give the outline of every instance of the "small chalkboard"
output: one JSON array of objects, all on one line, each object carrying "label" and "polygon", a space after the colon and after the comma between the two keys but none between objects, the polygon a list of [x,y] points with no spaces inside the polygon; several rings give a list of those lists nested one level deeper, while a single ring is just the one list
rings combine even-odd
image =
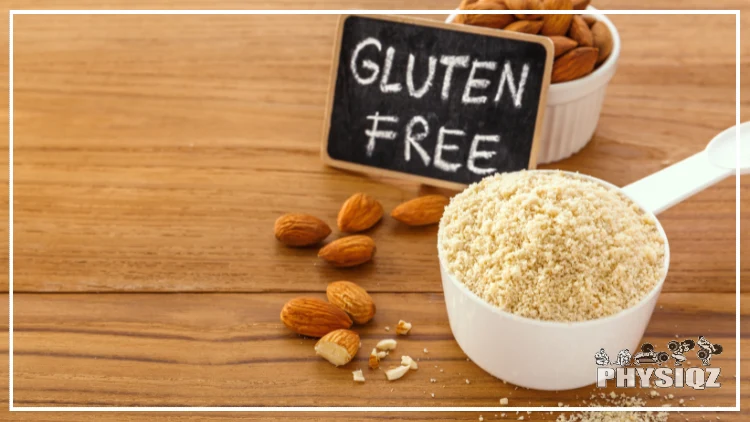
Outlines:
[{"label": "small chalkboard", "polygon": [[413,180],[427,184],[451,188],[461,188],[490,174],[535,167],[535,145],[540,133],[553,56],[553,45],[548,38],[512,32],[405,17],[348,15],[341,18],[337,34],[321,157],[329,165],[346,169]]}]

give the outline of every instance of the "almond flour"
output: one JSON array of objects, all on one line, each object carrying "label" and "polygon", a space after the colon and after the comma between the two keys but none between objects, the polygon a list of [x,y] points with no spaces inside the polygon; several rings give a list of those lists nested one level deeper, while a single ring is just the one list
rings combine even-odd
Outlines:
[{"label": "almond flour", "polygon": [[[665,412],[620,411],[622,412],[610,411],[600,411],[598,412],[581,412],[568,415],[562,414],[557,417],[556,422],[667,422],[669,419],[669,414]],[[629,396],[622,394],[613,398],[605,397],[604,404],[596,401],[588,403],[590,407],[643,407],[648,404],[645,400],[637,396]]]},{"label": "almond flour", "polygon": [[663,278],[665,246],[654,219],[645,213],[633,202],[618,191],[581,176],[562,172],[545,172],[522,171],[491,176],[470,186],[451,200],[440,223],[438,238],[439,252],[449,272],[485,301],[501,309],[528,318],[555,321],[580,321],[600,318],[617,313],[638,303]]}]

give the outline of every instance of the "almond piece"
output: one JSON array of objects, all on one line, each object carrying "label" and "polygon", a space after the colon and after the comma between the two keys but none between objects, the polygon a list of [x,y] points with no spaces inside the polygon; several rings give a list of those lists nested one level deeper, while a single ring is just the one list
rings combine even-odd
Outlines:
[{"label": "almond piece", "polygon": [[280,217],[275,221],[274,228],[274,233],[276,238],[287,246],[298,247],[314,245],[320,242],[328,236],[331,232],[330,227],[323,221],[313,216],[300,213],[288,213]]},{"label": "almond piece", "polygon": [[[505,0],[506,6],[511,10],[543,10],[542,0]],[[537,14],[514,14],[518,19],[527,20],[534,20],[541,19],[543,15]]]},{"label": "almond piece", "polygon": [[383,216],[383,207],[375,198],[363,193],[356,193],[347,199],[342,206],[339,212],[337,220],[337,225],[342,232],[353,233],[363,231],[368,229],[375,225]]},{"label": "almond piece", "polygon": [[553,41],[554,47],[554,53],[555,57],[559,57],[572,49],[578,46],[578,43],[574,40],[564,36],[552,36],[548,37]]},{"label": "almond piece", "polygon": [[418,369],[418,365],[416,361],[414,361],[411,357],[407,356],[402,356],[401,364],[402,366],[406,366],[413,370],[417,370]]},{"label": "almond piece", "polygon": [[331,282],[327,287],[326,294],[329,302],[344,310],[357,324],[364,324],[371,320],[375,315],[376,309],[374,302],[366,290],[352,282],[346,281]]},{"label": "almond piece", "polygon": [[352,321],[348,315],[338,307],[317,298],[295,298],[286,303],[282,309],[280,316],[281,321],[290,329],[299,334],[312,337],[321,337],[337,329],[348,328],[352,326]]},{"label": "almond piece", "polygon": [[376,369],[379,367],[379,363],[380,359],[377,349],[374,348],[371,353],[368,360],[368,366],[372,369]]},{"label": "almond piece", "polygon": [[371,260],[375,252],[375,243],[371,238],[365,235],[355,235],[338,239],[321,248],[318,253],[318,257],[337,267],[351,267],[362,264]]},{"label": "almond piece", "polygon": [[412,324],[408,322],[401,320],[399,320],[399,321],[396,328],[396,333],[399,335],[407,335],[412,327]]},{"label": "almond piece", "polygon": [[385,371],[386,378],[390,381],[396,380],[402,377],[410,370],[410,366],[396,366],[398,367],[393,367]]},{"label": "almond piece", "polygon": [[361,369],[359,369],[357,370],[352,372],[353,377],[353,381],[357,382],[361,382],[364,383],[365,381],[365,379]]},{"label": "almond piece", "polygon": [[[455,23],[480,26],[499,29],[503,28],[515,20],[513,14],[495,14],[491,15],[485,14],[464,14],[456,16]],[[462,10],[509,10],[502,0],[478,0],[480,1],[460,5]]]},{"label": "almond piece", "polygon": [[450,202],[449,198],[442,195],[426,195],[410,200],[399,205],[392,211],[391,216],[396,220],[411,226],[421,226],[439,223],[445,208]]},{"label": "almond piece", "polygon": [[542,27],[544,21],[538,20],[519,20],[510,24],[504,28],[504,30],[525,33],[534,35],[538,34]]},{"label": "almond piece", "polygon": [[[540,33],[546,36],[561,35],[565,35],[568,31],[574,15],[544,15],[542,19],[544,23]],[[572,4],[571,0],[544,0],[544,9],[549,10],[572,10]]]},{"label": "almond piece", "polygon": [[613,47],[613,39],[609,29],[605,23],[601,21],[598,21],[590,28],[593,36],[593,45],[599,50],[596,64],[600,64],[608,58],[612,51]]},{"label": "almond piece", "polygon": [[589,5],[591,1],[592,0],[572,0],[572,5],[574,10],[585,10]]},{"label": "almond piece", "polygon": [[331,332],[319,339],[314,348],[317,355],[322,357],[331,363],[336,366],[341,366],[350,362],[356,354],[359,349],[360,343],[360,338],[358,334],[350,330],[344,329],[340,329]]},{"label": "almond piece", "polygon": [[552,75],[551,79],[553,83],[565,82],[580,78],[590,73],[595,66],[598,55],[598,49],[591,47],[577,47],[555,60],[553,64]]},{"label": "almond piece", "polygon": [[393,350],[397,347],[397,343],[396,340],[392,339],[384,339],[377,343],[376,348],[377,349],[383,351],[388,351]]},{"label": "almond piece", "polygon": [[582,17],[589,27],[593,26],[597,21],[598,21],[596,17],[592,15],[583,15]]},{"label": "almond piece", "polygon": [[571,25],[569,32],[570,38],[576,41],[579,46],[585,46],[589,47],[593,46],[593,37],[592,32],[589,27],[581,16],[574,16]]}]

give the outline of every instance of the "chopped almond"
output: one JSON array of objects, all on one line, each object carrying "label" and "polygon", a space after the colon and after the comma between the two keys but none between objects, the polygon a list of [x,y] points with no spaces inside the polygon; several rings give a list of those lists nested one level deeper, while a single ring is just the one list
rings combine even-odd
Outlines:
[{"label": "chopped almond", "polygon": [[412,359],[411,357],[407,356],[402,356],[401,365],[403,366],[407,366],[411,369],[413,370],[417,370],[418,368],[417,362]]},{"label": "chopped almond", "polygon": [[384,351],[389,350],[393,350],[396,348],[397,344],[396,340],[392,339],[385,339],[376,344],[376,348],[379,350]]},{"label": "chopped almond", "polygon": [[409,371],[410,367],[408,366],[396,366],[398,367],[393,367],[385,371],[386,378],[390,381],[396,380],[402,377]]},{"label": "chopped almond", "polygon": [[396,332],[399,335],[407,335],[412,327],[412,324],[408,322],[401,320],[397,323]]},{"label": "chopped almond", "polygon": [[371,353],[369,357],[368,366],[372,369],[376,369],[380,366],[379,365],[380,358],[379,358],[377,350],[374,348]]}]

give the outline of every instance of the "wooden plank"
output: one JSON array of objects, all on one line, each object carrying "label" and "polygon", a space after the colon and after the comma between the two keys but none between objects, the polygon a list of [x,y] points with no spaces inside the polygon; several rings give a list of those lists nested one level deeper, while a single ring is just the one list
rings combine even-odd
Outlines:
[{"label": "wooden plank", "polygon": [[[98,422],[151,422],[198,421],[219,422],[229,420],[265,421],[292,418],[296,421],[305,422],[350,421],[385,420],[419,422],[428,421],[432,422],[477,421],[481,415],[483,421],[508,420],[517,421],[519,416],[510,411],[505,417],[499,416],[504,412],[498,412],[498,418],[494,417],[495,412],[390,412],[375,411],[366,413],[336,412],[269,412],[265,413],[251,412],[227,412],[217,413],[197,412],[183,413],[171,412],[149,413],[126,412],[108,413],[101,412],[73,413],[54,412],[16,413],[12,415],[15,422],[58,422],[62,421],[85,422],[91,421]],[[684,412],[668,419],[681,422],[686,419],[690,421],[701,422],[708,420],[728,422],[747,421],[747,413],[729,412],[710,412],[688,413]],[[552,414],[536,412],[531,414],[523,414],[525,421],[555,421],[559,412]]]},{"label": "wooden plank", "polygon": [[[202,17],[186,26],[143,22],[116,25],[128,34],[117,34],[108,23],[89,21],[80,26],[63,18],[16,25],[16,36],[27,35],[26,51],[16,50],[16,95],[17,151],[16,205],[24,208],[16,216],[17,289],[57,291],[155,290],[233,291],[294,290],[322,291],[326,282],[346,276],[379,291],[416,290],[440,292],[430,246],[435,233],[417,233],[382,224],[377,267],[344,273],[318,267],[311,271],[314,253],[262,252],[277,245],[260,236],[278,214],[294,203],[333,221],[336,204],[355,190],[366,189],[378,195],[388,207],[414,195],[420,187],[325,169],[317,160],[315,141],[328,63],[322,17],[299,25],[237,24],[235,20]],[[24,372],[16,372],[16,386],[61,389],[26,393],[25,400],[66,400],[81,404],[136,402],[143,394],[148,402],[242,399],[269,391],[299,404],[293,390],[283,389],[290,379],[312,385],[306,377],[339,373],[309,356],[312,341],[285,337],[274,318],[283,295],[127,295],[18,295],[16,318],[22,325],[15,345],[25,351],[54,354],[20,356]],[[590,147],[556,167],[587,172],[623,185],[691,154],[733,118],[734,46],[720,41],[733,32],[733,17],[659,17],[615,16],[626,44],[619,70],[610,87],[598,131]],[[662,220],[672,243],[673,263],[665,291],[734,291],[734,184],[729,181],[663,214]],[[667,293],[650,329],[656,341],[666,341],[673,332],[699,334],[688,329],[724,327],[722,336],[732,336],[730,310],[735,302],[726,295],[690,295]],[[434,317],[428,310],[444,314],[439,295],[375,295],[394,304],[389,312],[381,307],[378,319],[400,318],[408,311],[426,332],[413,342],[431,342],[431,355],[459,356],[443,317]],[[264,420],[284,414],[12,413],[8,420]],[[252,385],[253,364],[236,364],[231,372],[211,360],[256,353],[268,343],[282,346],[283,356],[300,353],[296,366],[280,365],[281,382],[265,378]],[[597,0],[594,5],[603,9],[650,8],[711,8],[744,9],[741,27],[750,26],[747,1]],[[477,420],[480,413],[374,413],[300,413],[293,417],[306,421],[365,419],[422,420]],[[167,8],[180,6],[164,1],[100,3],[76,0],[61,2],[14,2],[13,8]],[[491,392],[512,394],[496,381],[479,377],[470,390],[456,388],[448,401],[484,405]],[[189,8],[308,8],[309,0],[273,2],[194,1]],[[422,8],[424,1],[364,0],[355,2],[332,0],[325,8]],[[387,389],[373,388],[380,405],[418,405],[426,400],[400,394],[419,386],[399,383],[392,397]],[[104,356],[149,357],[152,352],[177,364],[86,358],[87,343]],[[273,51],[247,67],[251,42],[270,33],[277,43],[262,43]],[[0,161],[0,218],[7,218],[7,163]],[[750,83],[743,81],[742,121],[750,119]],[[262,343],[222,340],[257,332],[271,336]],[[743,179],[743,221],[750,220],[747,179]],[[0,260],[0,289],[7,290],[7,261]],[[269,314],[256,320],[244,317],[247,305]],[[458,372],[470,364],[445,358],[445,368]],[[7,253],[7,228],[0,225],[0,254]],[[720,414],[721,420],[747,420],[747,412]],[[742,406],[747,409],[749,380],[742,378]],[[750,250],[750,228],[743,226],[742,250]],[[341,387],[337,380],[325,378],[322,392]],[[677,414],[669,420],[701,420],[697,414]],[[456,1],[437,0],[429,7],[452,8]],[[140,54],[106,48],[134,44]],[[0,46],[7,47],[7,26],[0,26]],[[535,413],[526,420],[552,420],[557,416]],[[0,380],[0,401],[7,403],[7,384]],[[272,184],[290,191],[279,197],[268,186]],[[0,354],[7,354],[7,337],[0,336]],[[366,337],[378,338],[386,333],[370,328]],[[0,131],[0,146],[7,146],[7,131]],[[750,42],[741,46],[743,58],[750,54]],[[750,62],[742,59],[742,74],[750,72]],[[0,366],[0,379],[7,380],[7,367]],[[731,401],[725,385],[719,399]],[[750,273],[747,262],[742,265],[743,279]],[[103,389],[86,394],[90,383]],[[7,56],[0,55],[0,68],[7,65]],[[0,123],[7,125],[7,114],[0,112]],[[67,351],[83,356],[53,356]],[[289,59],[301,51],[305,60]],[[186,345],[197,352],[175,350]],[[292,160],[295,168],[280,171]]]},{"label": "wooden plank", "polygon": [[[390,412],[375,411],[366,413],[336,412],[269,412],[265,413],[251,412],[227,412],[217,413],[197,412],[183,413],[171,412],[149,413],[104,412],[70,413],[56,412],[18,413],[12,414],[14,422],[58,422],[62,421],[85,422],[91,421],[98,422],[151,422],[198,421],[219,422],[229,420],[265,421],[292,418],[296,421],[305,422],[347,421],[385,420],[419,422],[428,421],[432,422],[477,421],[481,415],[483,421],[508,420],[517,421],[519,416],[510,411],[505,417],[499,416],[504,412],[498,412],[498,418],[494,417],[495,412]],[[681,422],[685,420],[699,422],[708,420],[730,422],[747,420],[747,412],[708,412],[688,413],[684,412],[673,416],[668,420]],[[543,412],[523,414],[525,421],[555,421],[558,416],[558,411],[551,415]]]},{"label": "wooden plank", "polygon": [[[579,405],[598,389],[590,387],[564,392],[549,392],[518,389],[491,376],[467,360],[450,333],[441,294],[373,294],[379,311],[372,323],[355,329],[362,335],[362,348],[353,362],[338,369],[313,355],[314,340],[302,338],[288,331],[278,320],[279,309],[293,294],[15,294],[14,357],[15,405],[24,406],[239,406],[496,406],[501,397],[509,397],[511,405]],[[675,337],[696,338],[701,334],[724,347],[724,353],[714,356],[713,365],[722,368],[721,389],[699,391],[676,389],[664,390],[660,399],[649,400],[650,405],[674,404],[682,397],[688,406],[729,406],[734,404],[735,379],[734,295],[730,294],[703,294],[663,293],[644,339],[662,346]],[[414,323],[413,333],[399,339],[398,350],[386,362],[396,363],[403,354],[419,359],[419,370],[389,384],[380,372],[366,369],[368,352],[378,340],[395,336],[383,329],[387,325],[393,327],[400,318]],[[743,362],[743,398],[750,394],[750,364]],[[350,371],[362,367],[368,380],[364,385],[353,385]],[[743,315],[750,314],[749,295],[743,295]],[[668,392],[677,396],[674,401],[663,399]],[[750,333],[746,320],[742,336]],[[750,341],[743,341],[743,347],[750,347]]]},{"label": "wooden plank", "polygon": [[[379,249],[374,263],[346,272],[322,266],[312,250],[281,249],[270,234],[274,219],[286,211],[305,211],[334,223],[338,207],[352,192],[367,191],[382,201],[387,210],[418,193],[419,185],[382,178],[369,178],[324,167],[318,156],[336,16],[15,16],[15,287],[17,291],[236,291],[321,291],[329,280],[354,279],[373,291],[440,292],[435,249],[435,228],[408,229],[387,218],[372,232]],[[619,69],[609,89],[597,135],[590,146],[569,160],[549,166],[584,172],[624,185],[698,151],[713,135],[734,121],[734,16],[701,16],[702,26],[712,28],[711,36],[702,36],[690,16],[613,16],[625,42]],[[672,246],[672,272],[664,288],[667,292],[732,292],[735,288],[735,222],[734,181],[729,180],[664,213],[662,219]],[[750,218],[750,188],[744,183],[743,218]],[[402,2],[370,1],[369,6],[400,7]],[[750,276],[750,263],[743,262],[742,276]],[[431,6],[452,7],[455,2],[443,1]],[[601,6],[633,7],[612,1]],[[0,215],[6,211],[0,194]],[[0,289],[8,290],[3,276]]]}]

